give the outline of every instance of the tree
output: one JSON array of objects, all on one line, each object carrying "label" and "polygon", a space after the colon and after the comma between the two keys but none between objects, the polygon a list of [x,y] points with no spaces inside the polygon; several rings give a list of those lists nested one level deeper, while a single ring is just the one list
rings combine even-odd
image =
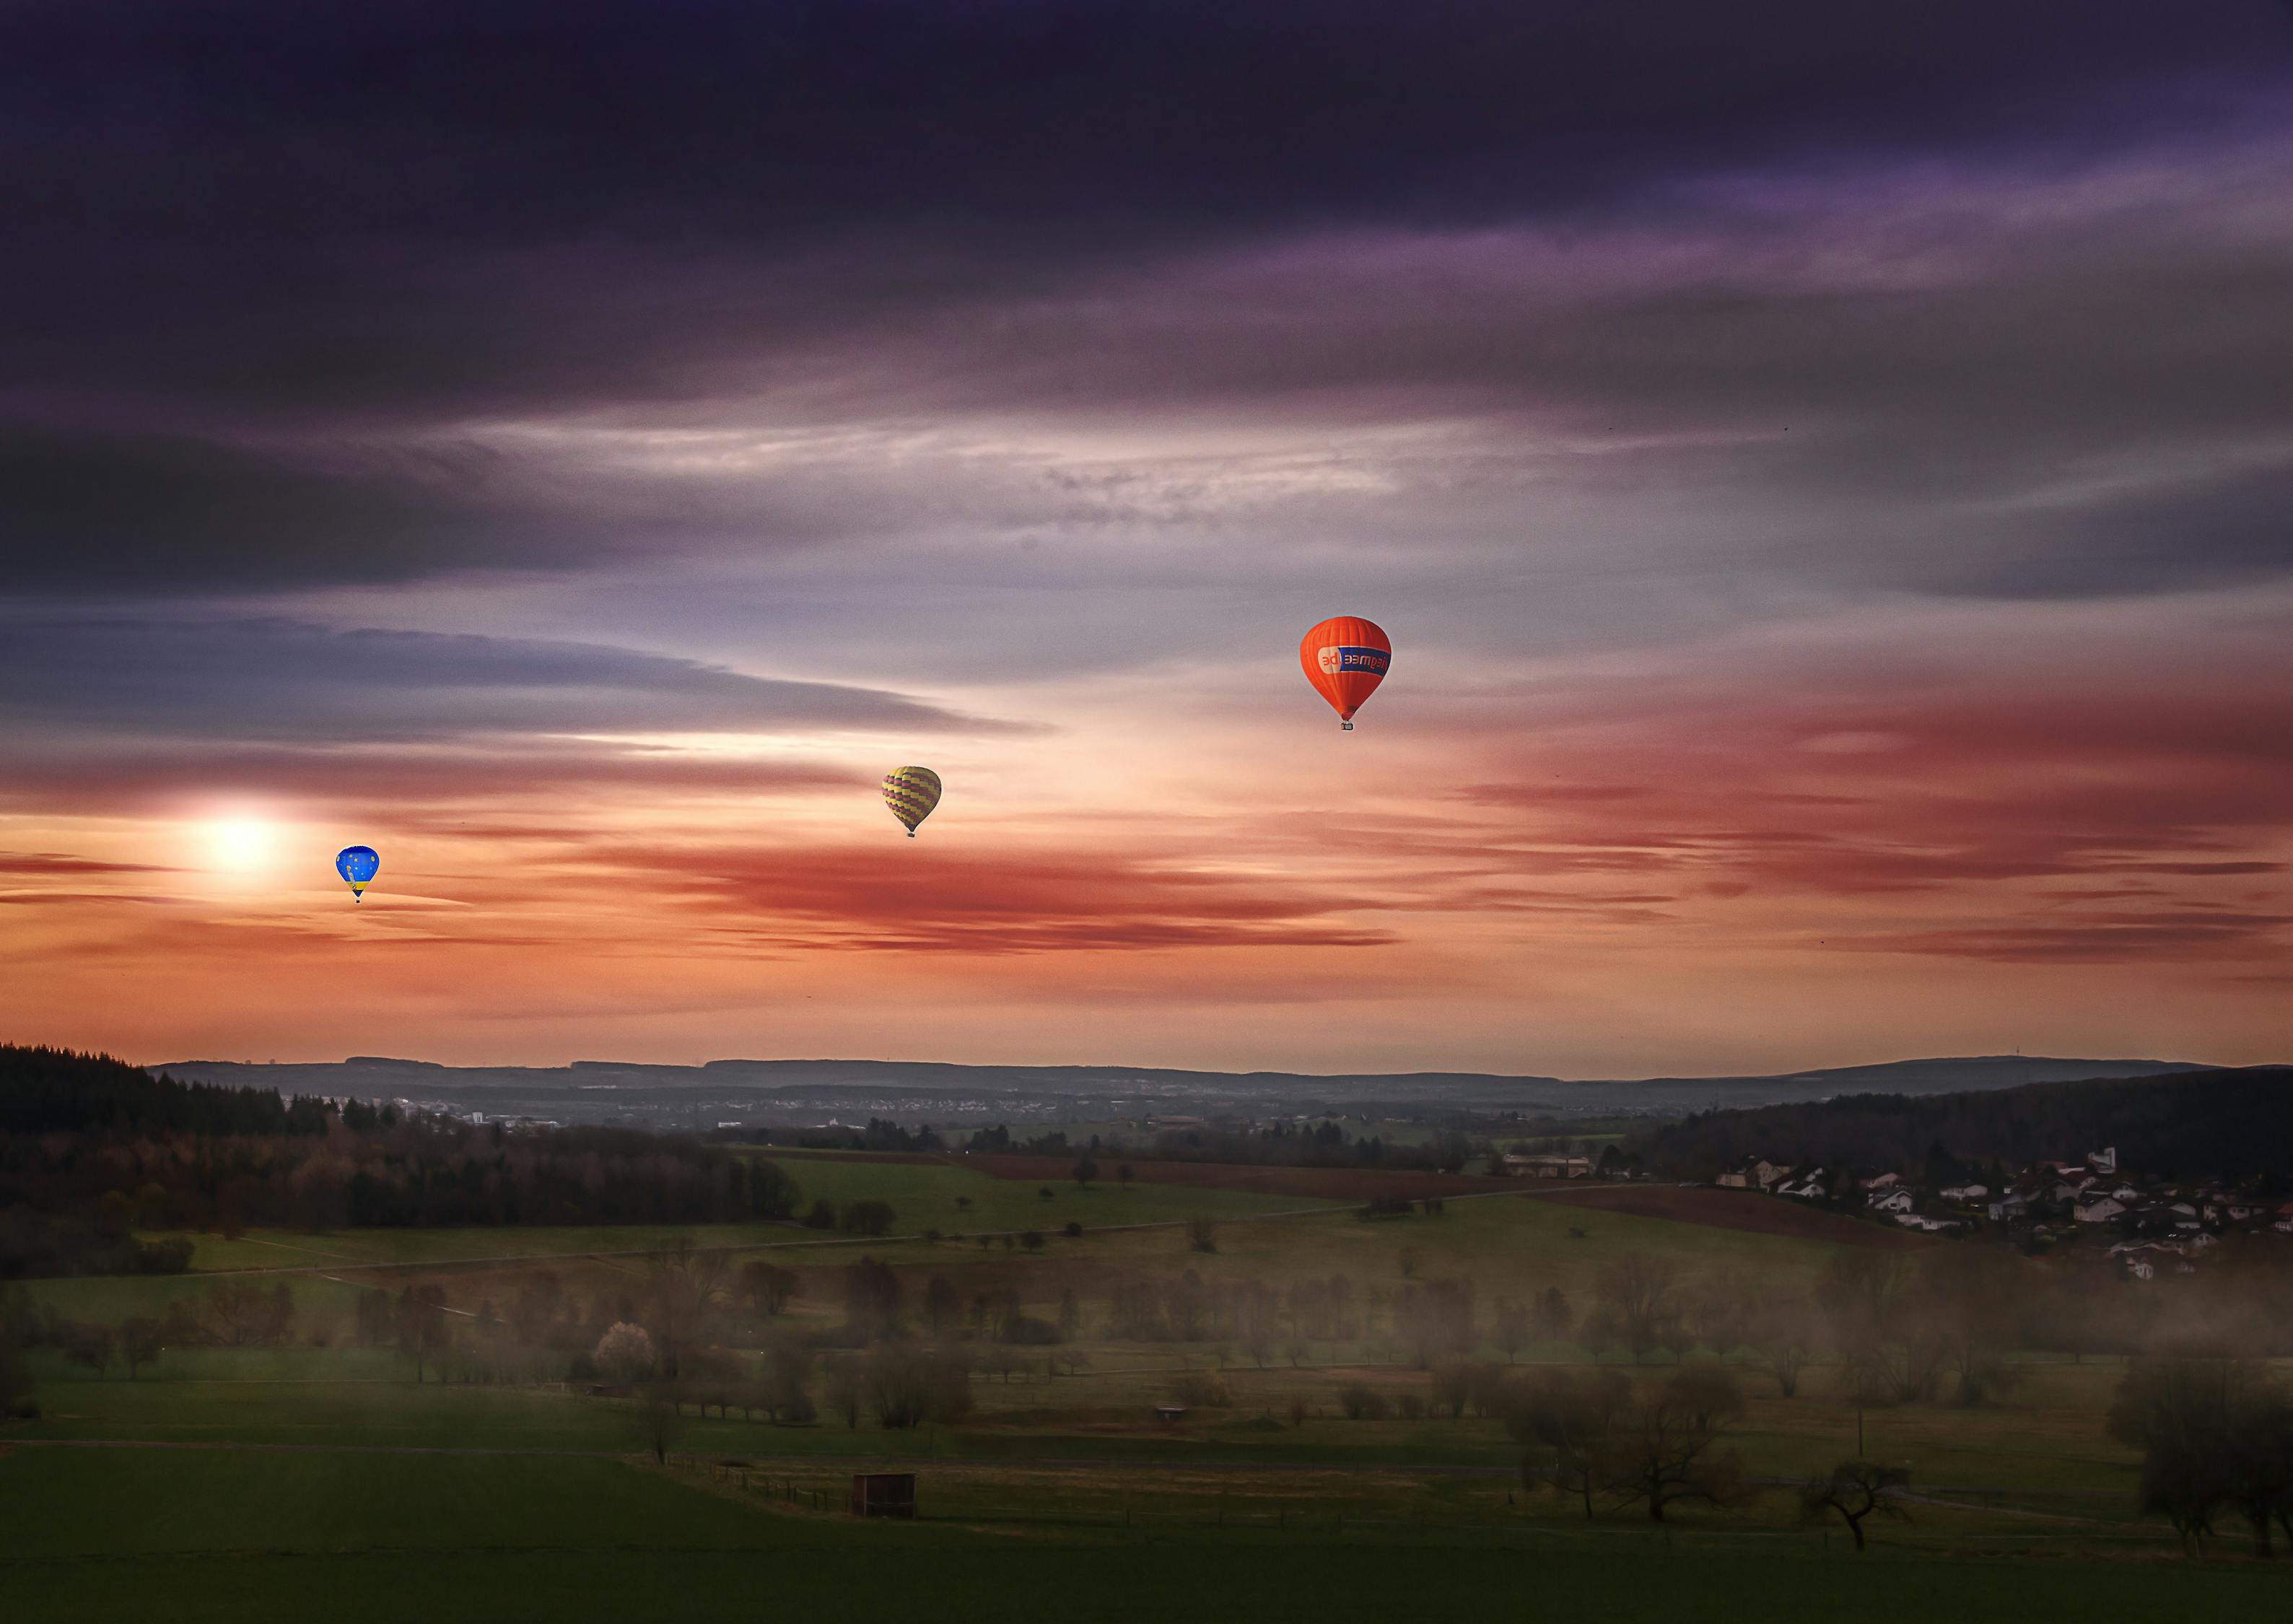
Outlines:
[{"label": "tree", "polygon": [[2257,1557],[2273,1556],[2273,1527],[2293,1528],[2293,1403],[2257,1362],[2213,1355],[2141,1360],[2127,1369],[2108,1417],[2111,1435],[2145,1452],[2139,1501],[2144,1514],[2167,1516],[2189,1551],[2200,1551],[2216,1511],[2226,1506],[2248,1521]]},{"label": "tree", "polygon": [[848,1354],[832,1355],[823,1361],[823,1394],[831,1409],[842,1416],[848,1428],[857,1428],[861,1411],[863,1387],[859,1360]]},{"label": "tree", "polygon": [[1749,1318],[1754,1299],[1750,1282],[1738,1269],[1722,1268],[1714,1271],[1686,1296],[1684,1319],[1696,1341],[1723,1360],[1745,1344],[1749,1333]]},{"label": "tree", "polygon": [[601,1337],[591,1357],[600,1375],[614,1385],[627,1386],[652,1373],[656,1353],[651,1334],[642,1326],[629,1321],[615,1322]]},{"label": "tree", "polygon": [[949,1423],[961,1418],[973,1407],[968,1363],[957,1350],[921,1346],[906,1341],[884,1344],[869,1352],[862,1368],[862,1382],[881,1425],[887,1429],[907,1429],[928,1423]]},{"label": "tree", "polygon": [[764,1373],[755,1390],[755,1400],[777,1422],[804,1423],[812,1419],[814,1410],[806,1390],[814,1357],[809,1344],[797,1336],[780,1332],[767,1340],[764,1352]]},{"label": "tree", "polygon": [[1746,1496],[1746,1488],[1738,1456],[1723,1446],[1724,1423],[1697,1412],[1697,1395],[1683,1390],[1677,1378],[1629,1409],[1610,1442],[1603,1486],[1619,1508],[1643,1504],[1651,1521],[1664,1522],[1672,1506],[1692,1501],[1719,1506],[1733,1505]]},{"label": "tree", "polygon": [[1086,1155],[1077,1162],[1074,1170],[1075,1181],[1079,1188],[1087,1188],[1098,1178],[1099,1172],[1098,1164],[1090,1156]]},{"label": "tree", "polygon": [[1448,1409],[1453,1419],[1461,1418],[1469,1404],[1474,1401],[1481,1388],[1484,1379],[1480,1367],[1462,1360],[1454,1360],[1433,1367],[1432,1382],[1435,1403]]},{"label": "tree", "polygon": [[2023,1258],[2002,1246],[1968,1245],[1941,1249],[1924,1259],[1915,1286],[1913,1310],[1941,1343],[1941,1364],[1957,1376],[1957,1403],[1972,1408],[2013,1389],[2021,1372],[2005,1359],[2013,1340],[2019,1307],[2031,1291],[2033,1269]]},{"label": "tree", "polygon": [[1866,1549],[1865,1520],[1875,1514],[1904,1519],[1908,1514],[1892,1492],[1908,1484],[1910,1474],[1907,1468],[1884,1466],[1863,1459],[1848,1459],[1836,1464],[1829,1477],[1803,1483],[1801,1491],[1802,1521],[1811,1525],[1822,1522],[1835,1513],[1848,1525],[1858,1554]]},{"label": "tree", "polygon": [[1754,1301],[1746,1312],[1745,1337],[1754,1360],[1774,1377],[1781,1397],[1795,1397],[1803,1370],[1813,1360],[1819,1338],[1815,1316],[1803,1299],[1770,1295]]},{"label": "tree", "polygon": [[1596,1279],[1597,1311],[1585,1329],[1595,1344],[1626,1348],[1638,1362],[1656,1348],[1679,1344],[1681,1315],[1673,1296],[1679,1281],[1679,1266],[1665,1259],[1634,1252],[1603,1269]]},{"label": "tree", "polygon": [[898,1327],[901,1293],[897,1277],[890,1267],[865,1255],[844,1270],[846,1323],[863,1344],[889,1337]]},{"label": "tree", "polygon": [[680,1397],[675,1382],[649,1383],[643,1393],[636,1412],[643,1438],[656,1457],[657,1463],[665,1465],[667,1450],[683,1432]]},{"label": "tree", "polygon": [[680,1374],[680,1358],[685,1343],[698,1334],[703,1319],[720,1293],[730,1260],[723,1251],[694,1247],[689,1237],[679,1237],[646,1260],[649,1317],[655,1337],[657,1367],[660,1375],[672,1377]]},{"label": "tree", "polygon": [[1218,1250],[1216,1224],[1208,1217],[1195,1217],[1187,1221],[1187,1232],[1190,1249],[1197,1253],[1214,1255]]},{"label": "tree", "polygon": [[395,1331],[399,1351],[414,1360],[418,1384],[425,1379],[425,1367],[433,1356],[448,1346],[450,1337],[445,1317],[445,1303],[442,1287],[433,1285],[407,1287],[396,1302]]},{"label": "tree", "polygon": [[1129,1163],[1118,1165],[1116,1175],[1119,1185],[1127,1189],[1135,1179],[1135,1171]]},{"label": "tree", "polygon": [[1682,1368],[1672,1379],[1669,1391],[1689,1410],[1693,1425],[1707,1430],[1730,1423],[1742,1417],[1747,1407],[1739,1384],[1735,1376],[1724,1368],[1709,1366],[1694,1366]]},{"label": "tree", "polygon": [[890,1231],[895,1218],[895,1211],[887,1201],[870,1198],[847,1204],[842,1214],[842,1227],[846,1231],[872,1238],[881,1238]]},{"label": "tree", "polygon": [[1568,1339],[1574,1323],[1574,1312],[1568,1299],[1558,1286],[1549,1287],[1537,1300],[1535,1313],[1536,1334],[1540,1341],[1560,1342]]},{"label": "tree", "polygon": [[0,1420],[14,1417],[30,1408],[30,1378],[22,1360],[14,1337],[0,1327]]},{"label": "tree", "polygon": [[924,1316],[930,1333],[936,1338],[945,1334],[960,1316],[962,1311],[960,1293],[949,1278],[943,1273],[933,1273],[927,1281],[924,1300]]},{"label": "tree", "polygon": [[160,1321],[148,1317],[134,1317],[124,1321],[119,1328],[119,1344],[122,1358],[132,1381],[141,1368],[157,1362],[165,1348]]},{"label": "tree", "polygon": [[1501,1298],[1496,1303],[1494,1312],[1494,1341],[1508,1363],[1511,1363],[1528,1341],[1530,1315],[1527,1308],[1517,1301]]},{"label": "tree", "polygon": [[743,1264],[739,1274],[739,1290],[741,1297],[768,1317],[778,1316],[795,1295],[799,1279],[794,1271],[766,1262],[752,1261]]},{"label": "tree", "polygon": [[69,1362],[93,1370],[100,1378],[113,1362],[115,1346],[111,1331],[106,1327],[66,1321],[58,1328],[57,1339]]},{"label": "tree", "polygon": [[1613,1434],[1633,1391],[1628,1379],[1615,1370],[1552,1369],[1512,1388],[1506,1396],[1504,1421],[1509,1434],[1525,1446],[1521,1470],[1525,1484],[1545,1481],[1559,1493],[1579,1499],[1588,1520],[1594,1515],[1593,1498],[1603,1479]]}]

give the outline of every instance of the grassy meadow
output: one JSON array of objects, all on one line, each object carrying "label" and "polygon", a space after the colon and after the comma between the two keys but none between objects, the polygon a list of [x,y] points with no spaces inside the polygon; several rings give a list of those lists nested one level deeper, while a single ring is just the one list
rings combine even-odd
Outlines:
[{"label": "grassy meadow", "polygon": [[[1584,1311],[1601,1269],[1632,1254],[1673,1261],[1691,1281],[1721,1274],[1806,1287],[1841,1243],[1589,1209],[1524,1194],[1447,1199],[1443,1211],[1370,1221],[1294,1198],[1167,1184],[1038,1185],[950,1164],[786,1157],[806,1198],[890,1202],[894,1234],[863,1243],[785,1225],[201,1235],[189,1276],[26,1282],[35,1306],[111,1324],[235,1279],[289,1286],[296,1316],[284,1346],[171,1348],[133,1379],[32,1352],[40,1415],[0,1432],[0,1580],[58,1620],[132,1607],[163,1617],[299,1617],[322,1596],[330,1612],[363,1619],[393,1587],[417,1586],[437,1617],[603,1617],[673,1590],[678,1613],[712,1618],[769,1597],[880,1611],[922,1595],[952,1618],[1047,1611],[1064,1586],[1117,1619],[1163,1612],[1210,1586],[1249,1618],[1367,1619],[1431,1596],[1592,1604],[1625,1618],[1672,1616],[1715,1587],[1754,1587],[1779,1617],[1925,1596],[1957,1619],[2015,1618],[2075,1596],[2059,1556],[2111,1557],[2114,1601],[2155,1592],[2201,1614],[2293,1600],[2272,1570],[2232,1559],[2184,1565],[2168,1530],[2133,1515],[2136,1458],[2103,1432],[2118,1364],[2028,1360],[2001,1401],[1975,1408],[1919,1404],[1857,1411],[1838,1367],[1816,1364],[1790,1399],[1758,1369],[1741,1369],[1748,1406],[1730,1436],[1754,1487],[1742,1506],[1586,1519],[1580,1506],[1520,1477],[1521,1449],[1496,1418],[1422,1409],[1431,1378],[1372,1312],[1355,1337],[1247,1346],[1114,1338],[1104,1304],[1110,1281],[1176,1277],[1276,1288],[1342,1273],[1362,1305],[1438,1280],[1471,1281],[1485,1339],[1492,1303],[1560,1290]],[[350,1330],[358,1292],[434,1284],[465,1332],[543,1271],[593,1318],[642,1314],[652,1248],[685,1239],[792,1271],[796,1294],[765,1331],[828,1334],[843,1317],[844,1268],[863,1253],[895,1268],[912,1317],[935,1274],[961,1296],[1009,1290],[1045,1320],[1070,1293],[1082,1317],[1070,1341],[981,1361],[962,1419],[895,1432],[830,1409],[807,1425],[685,1409],[657,1461],[640,1404],[555,1367],[516,1380],[442,1380],[392,1346],[358,1345]],[[1911,1470],[1909,1518],[1873,1523],[1874,1552],[1851,1558],[1841,1529],[1803,1526],[1790,1483],[1858,1453]],[[923,1516],[913,1525],[857,1524],[840,1507],[854,1467],[891,1462],[917,1471]],[[1179,1381],[1207,1376],[1225,1391],[1171,1422],[1155,1415]],[[1516,1351],[1523,1366],[1586,1363],[1574,1340],[1549,1337]],[[1348,1419],[1341,1394],[1365,1386],[1394,1401],[1384,1418]],[[1659,1350],[1633,1379],[1660,1383],[1677,1365]],[[1022,1229],[1045,1237],[1040,1252],[1003,1240]]]}]

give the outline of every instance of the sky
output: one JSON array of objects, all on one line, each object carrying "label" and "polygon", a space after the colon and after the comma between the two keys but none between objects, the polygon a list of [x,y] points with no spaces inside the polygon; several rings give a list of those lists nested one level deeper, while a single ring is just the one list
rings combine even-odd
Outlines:
[{"label": "sky", "polygon": [[[1746,1071],[2013,1051],[2257,1062],[2293,1049],[2293,7],[2275,0],[1926,0],[1914,8],[1770,0],[818,4],[168,4],[0,10],[0,1035],[159,1060],[395,1054],[468,1064],[791,1056],[1602,1076]],[[1393,640],[1393,673],[1347,734],[1299,670],[1300,634],[1331,614],[1366,615]],[[884,772],[931,766],[946,797],[912,842],[878,798]],[[331,868],[352,841],[383,854],[363,904]]]}]

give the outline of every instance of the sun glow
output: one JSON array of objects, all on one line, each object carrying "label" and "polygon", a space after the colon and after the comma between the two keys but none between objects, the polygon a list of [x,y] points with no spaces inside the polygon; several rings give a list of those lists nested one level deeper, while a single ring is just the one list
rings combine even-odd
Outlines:
[{"label": "sun glow", "polygon": [[216,820],[207,826],[207,846],[213,867],[237,873],[250,873],[269,867],[276,857],[280,835],[275,825],[257,817],[237,816]]}]

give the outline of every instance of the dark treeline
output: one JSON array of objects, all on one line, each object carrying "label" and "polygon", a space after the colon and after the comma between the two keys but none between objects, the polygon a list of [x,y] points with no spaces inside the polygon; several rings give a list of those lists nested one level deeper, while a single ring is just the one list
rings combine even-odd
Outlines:
[{"label": "dark treeline", "polygon": [[326,1101],[302,1097],[286,1100],[274,1091],[178,1082],[102,1056],[45,1047],[0,1046],[0,1133],[184,1133],[214,1136],[320,1134],[328,1126],[330,1112]]},{"label": "dark treeline", "polygon": [[1077,1143],[1063,1129],[1023,1138],[1001,1125],[974,1131],[963,1147],[969,1151],[1061,1157],[1078,1156],[1247,1165],[1288,1165],[1332,1168],[1374,1167],[1408,1171],[1457,1172],[1490,1145],[1446,1129],[1423,1146],[1387,1141],[1379,1136],[1350,1136],[1333,1119],[1312,1125],[1277,1123],[1263,1128],[1215,1125],[1163,1130],[1141,1141],[1093,1135]]},{"label": "dark treeline", "polygon": [[2115,1146],[2120,1164],[2161,1177],[2284,1181],[2284,1145],[2293,1141],[2293,1068],[2276,1067],[2144,1078],[2047,1084],[2000,1091],[1917,1098],[1877,1094],[1704,1114],[1645,1131],[1635,1142],[1649,1165],[1666,1176],[1707,1176],[1757,1156],[1783,1163],[1918,1173],[1933,1146],[1965,1165],[2022,1167],[2046,1159],[2077,1159],[2091,1149]]},{"label": "dark treeline", "polygon": [[587,1128],[512,1133],[450,1119],[309,1100],[288,1103],[264,1091],[183,1087],[109,1059],[0,1047],[0,1105],[12,1126],[0,1133],[0,1277],[181,1270],[189,1257],[186,1241],[140,1241],[134,1230],[238,1230],[253,1224],[304,1229],[587,1223],[677,1224],[785,1219],[795,1210],[797,1186],[782,1168],[692,1141],[620,1130]]}]

